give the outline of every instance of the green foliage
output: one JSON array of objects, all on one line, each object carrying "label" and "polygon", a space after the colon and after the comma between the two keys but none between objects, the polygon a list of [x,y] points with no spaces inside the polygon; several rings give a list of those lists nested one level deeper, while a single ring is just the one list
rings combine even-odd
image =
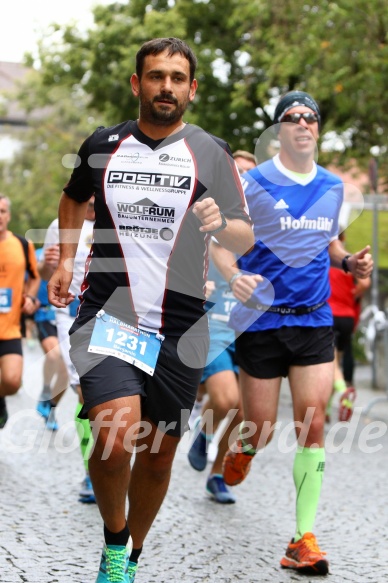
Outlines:
[{"label": "green foliage", "polygon": [[[384,106],[388,89],[388,13],[385,0],[350,0],[313,2],[309,0],[135,0],[94,8],[95,26],[85,33],[72,23],[64,27],[53,25],[40,42],[37,75],[29,83],[23,96],[24,103],[31,112],[37,107],[49,106],[51,114],[47,120],[35,127],[27,139],[26,151],[16,160],[15,167],[7,168],[0,185],[6,180],[16,199],[36,201],[20,224],[37,221],[39,196],[44,200],[42,215],[51,214],[68,173],[59,162],[63,154],[78,147],[81,135],[92,125],[112,125],[127,119],[137,119],[138,104],[131,94],[130,79],[134,71],[136,52],[143,42],[153,37],[177,36],[186,40],[197,53],[199,92],[185,119],[227,140],[233,150],[239,148],[252,150],[263,129],[270,126],[274,101],[281,93],[297,88],[311,92],[320,103],[325,131],[335,131],[347,139],[344,151],[321,154],[320,163],[328,163],[334,155],[338,166],[354,159],[362,167],[366,167],[372,145],[380,148],[380,177],[388,177],[388,165],[384,163],[388,131],[388,109]],[[89,124],[90,115],[98,121]]]},{"label": "green foliage", "polygon": [[[241,0],[238,12],[239,33],[247,39],[243,49],[250,53],[252,70],[265,72],[261,79],[255,79],[256,97],[265,102],[272,90],[283,92],[297,88],[311,92],[319,101],[326,130],[335,130],[340,133],[352,128],[352,143],[346,152],[345,157],[368,157],[371,145],[386,146],[388,113],[383,105],[388,85],[388,47],[387,43],[388,17],[386,1],[376,0],[366,3],[362,0],[342,0],[337,3],[325,0],[318,3],[304,0],[287,1],[283,0]],[[247,107],[252,101],[250,83],[240,83],[241,90],[247,98]],[[251,81],[250,72],[244,80]]]},{"label": "green foliage", "polygon": [[371,145],[386,147],[388,112],[384,105],[388,87],[388,13],[385,0],[342,0],[338,3],[324,0],[318,3],[305,0],[178,0],[133,0],[124,4],[118,3],[94,8],[95,27],[85,35],[71,25],[57,31],[60,40],[50,44],[42,42],[40,56],[44,85],[51,86],[53,82],[72,88],[79,87],[90,97],[90,105],[98,110],[112,124],[137,115],[137,104],[131,95],[129,81],[134,69],[135,53],[143,41],[159,36],[178,36],[185,39],[196,51],[199,63],[198,71],[199,91],[197,100],[188,118],[208,130],[225,138],[233,149],[242,148],[252,150],[260,132],[258,128],[272,125],[267,107],[270,97],[297,87],[311,92],[320,103],[326,130],[335,130],[340,133],[351,130],[352,140],[340,160],[368,158]]},{"label": "green foliage", "polygon": [[[363,248],[368,244],[372,246],[373,242],[373,212],[370,210],[364,210],[358,218],[353,222],[349,226],[346,230],[346,248],[351,252],[355,252]],[[379,244],[378,255],[378,265],[379,269],[388,269],[388,212],[379,211],[378,216],[378,240]]]},{"label": "green foliage", "polygon": [[[53,86],[46,94],[44,100],[49,106],[35,121],[31,120],[31,127],[27,129],[23,137],[24,147],[16,155],[11,164],[2,164],[0,175],[0,190],[11,199],[12,207],[10,229],[20,234],[25,234],[28,229],[46,228],[57,215],[60,194],[71,173],[66,155],[76,154],[83,139],[98,125],[93,117],[87,113],[84,99],[72,97],[61,87]],[[39,84],[34,87],[35,79],[29,83],[29,90],[20,96],[27,109],[29,102],[39,103],[41,98]]]}]

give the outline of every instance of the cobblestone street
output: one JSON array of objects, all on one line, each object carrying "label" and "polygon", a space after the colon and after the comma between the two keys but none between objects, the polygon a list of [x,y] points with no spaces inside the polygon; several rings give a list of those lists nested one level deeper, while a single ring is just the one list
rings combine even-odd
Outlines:
[{"label": "cobblestone street", "polygon": [[[236,489],[237,504],[222,506],[211,501],[205,491],[207,472],[194,472],[187,462],[189,434],[182,440],[175,462],[169,491],[161,511],[146,541],[135,583],[277,583],[316,580],[320,577],[303,576],[280,568],[279,561],[294,531],[295,497],[292,475],[294,436],[291,426],[292,416],[288,387],[284,382],[279,413],[280,424],[272,444],[255,458],[252,470],[244,483]],[[76,397],[69,389],[58,408],[59,431],[54,433],[47,431],[35,408],[41,385],[42,358],[40,348],[26,349],[23,387],[16,396],[7,399],[10,420],[0,434],[0,525],[0,583],[95,583],[102,544],[102,522],[96,506],[78,503],[78,493],[84,473],[73,420]],[[358,398],[356,411],[350,425],[328,425],[326,465],[321,501],[314,531],[330,562],[330,575],[322,579],[335,583],[360,582],[382,583],[388,581],[388,488],[387,484],[388,418],[388,401],[373,407],[367,417],[361,411],[377,394],[368,387],[368,367],[359,367],[356,372]]]}]

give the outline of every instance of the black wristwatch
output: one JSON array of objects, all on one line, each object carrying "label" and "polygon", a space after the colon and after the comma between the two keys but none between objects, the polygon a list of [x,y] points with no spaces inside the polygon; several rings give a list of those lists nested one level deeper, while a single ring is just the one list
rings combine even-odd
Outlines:
[{"label": "black wristwatch", "polygon": [[208,232],[207,234],[213,235],[221,231],[227,227],[227,222],[225,217],[223,213],[220,210],[220,214],[222,221],[222,222],[221,226],[214,230]]},{"label": "black wristwatch", "polygon": [[351,254],[347,254],[342,260],[342,263],[341,263],[343,271],[346,273],[349,273],[350,270],[349,269],[347,261],[351,256]]}]

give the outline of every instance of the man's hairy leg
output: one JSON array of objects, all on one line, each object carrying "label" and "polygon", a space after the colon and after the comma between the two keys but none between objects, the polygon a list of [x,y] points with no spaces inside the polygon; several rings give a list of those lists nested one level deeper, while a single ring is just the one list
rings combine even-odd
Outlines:
[{"label": "man's hairy leg", "polygon": [[281,382],[281,378],[263,379],[252,377],[243,370],[240,370],[240,385],[242,398],[244,419],[246,423],[250,422],[249,429],[244,430],[248,432],[249,437],[246,440],[253,449],[259,450],[265,447],[271,440],[273,436],[273,430],[276,423],[279,398]]},{"label": "man's hairy leg", "polygon": [[89,461],[89,472],[92,480],[94,492],[99,509],[105,525],[112,532],[120,532],[126,525],[125,507],[130,475],[130,460],[134,441],[133,436],[138,430],[138,423],[140,419],[140,396],[131,396],[110,401],[95,407],[89,413],[89,418],[92,426],[95,445]]},{"label": "man's hairy leg", "polygon": [[142,547],[145,538],[161,506],[166,494],[170,480],[172,464],[180,439],[162,433],[150,420],[146,418],[145,422],[150,424],[151,432],[150,434],[137,440],[135,461],[132,468],[128,494],[129,500],[128,524],[133,542],[133,548],[138,549]]},{"label": "man's hairy leg", "polygon": [[294,417],[295,422],[303,425],[303,429],[297,426],[296,431],[298,437],[299,445],[306,447],[324,447],[324,439],[325,413],[332,389],[333,382],[334,368],[333,362],[328,362],[315,365],[305,366],[294,366],[290,368],[289,379],[291,392],[293,401]]}]

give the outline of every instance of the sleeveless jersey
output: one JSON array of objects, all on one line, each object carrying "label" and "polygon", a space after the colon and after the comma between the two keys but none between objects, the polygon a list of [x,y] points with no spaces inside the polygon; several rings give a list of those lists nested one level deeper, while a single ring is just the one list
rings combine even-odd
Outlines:
[{"label": "sleeveless jersey", "polygon": [[94,240],[83,287],[82,301],[78,321],[79,325],[96,314],[100,308],[141,329],[181,335],[204,315],[204,287],[206,279],[210,236],[198,231],[201,224],[192,212],[192,204],[205,197],[213,197],[227,218],[249,220],[240,179],[229,148],[226,143],[196,127],[188,124],[179,132],[163,140],[151,140],[140,131],[135,121],[129,121],[110,128],[99,128],[82,145],[79,152],[79,163],[64,190],[67,195],[80,202],[88,200],[94,193],[96,217]]},{"label": "sleeveless jersey", "polygon": [[[239,268],[245,272],[259,274],[265,278],[263,284],[258,284],[252,299],[266,306],[307,307],[326,302],[330,295],[328,246],[338,235],[338,217],[343,198],[343,184],[337,176],[314,164],[314,170],[305,180],[299,179],[286,170],[277,156],[243,175],[244,190],[254,226],[255,242],[253,251],[238,260]],[[252,331],[278,328],[284,326],[326,326],[332,324],[332,313],[327,303],[315,311],[302,315],[282,315],[267,311],[255,311],[238,302],[232,313],[230,324],[237,331]]]}]

